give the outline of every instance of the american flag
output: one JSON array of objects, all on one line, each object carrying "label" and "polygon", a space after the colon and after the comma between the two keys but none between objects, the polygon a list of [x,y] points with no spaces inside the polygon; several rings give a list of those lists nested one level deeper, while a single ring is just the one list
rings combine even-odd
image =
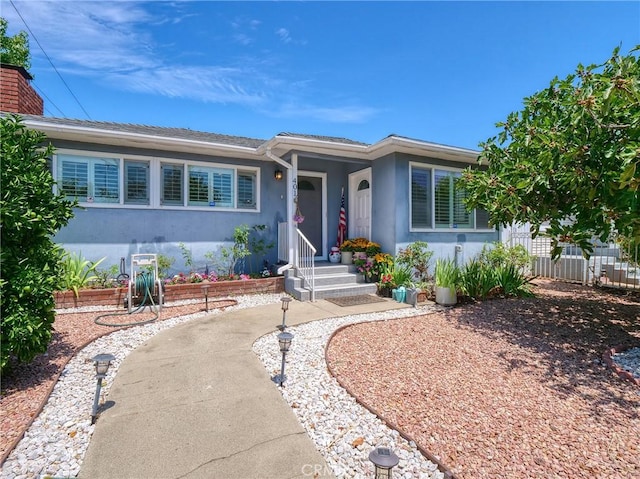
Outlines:
[{"label": "american flag", "polygon": [[338,229],[337,240],[337,245],[338,247],[343,243],[346,238],[347,228],[346,214],[345,207],[344,192],[344,188],[342,188],[342,193],[340,210],[339,217]]}]

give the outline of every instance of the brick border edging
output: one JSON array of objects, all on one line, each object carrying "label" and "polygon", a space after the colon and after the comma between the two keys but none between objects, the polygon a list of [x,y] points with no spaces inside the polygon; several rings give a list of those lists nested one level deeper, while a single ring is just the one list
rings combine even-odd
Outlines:
[{"label": "brick border edging", "polygon": [[[130,326],[114,327],[114,331],[105,331],[81,344],[76,352],[67,358],[60,366],[60,370],[55,374],[51,385],[47,388],[45,396],[24,428],[9,446],[7,450],[0,457],[0,467],[3,466],[5,461],[17,446],[33,423],[40,414],[47,403],[53,390],[55,387],[62,373],[70,361],[74,358],[84,349],[89,345],[99,339],[105,336],[121,330],[128,329],[138,326],[145,326],[135,324]],[[230,298],[221,299],[215,298],[215,301],[219,301],[232,302],[233,304],[209,309],[222,309],[234,306],[238,304],[237,300]]]},{"label": "brick border edging", "polygon": [[[354,326],[355,324],[347,324],[340,327],[331,334],[325,346],[325,352],[324,356],[326,367],[330,374],[346,392],[354,398],[358,403],[377,417],[388,427],[395,430],[406,440],[414,443],[421,454],[430,461],[437,465],[438,469],[444,474],[445,479],[458,479],[452,471],[445,464],[424,448],[410,435],[397,426],[396,424],[388,420],[375,409],[367,403],[360,397],[353,393],[351,389],[344,384],[338,377],[333,369],[330,365],[327,357],[329,345],[336,334],[347,328]],[[363,321],[356,324],[362,324],[378,322],[381,320],[372,320],[368,321]]]},{"label": "brick border edging", "polygon": [[632,373],[618,366],[613,359],[613,356],[618,353],[620,353],[632,348],[632,346],[626,345],[620,345],[609,349],[603,353],[602,358],[607,367],[617,374],[622,380],[626,380],[639,387],[640,387],[640,379],[634,377]]}]

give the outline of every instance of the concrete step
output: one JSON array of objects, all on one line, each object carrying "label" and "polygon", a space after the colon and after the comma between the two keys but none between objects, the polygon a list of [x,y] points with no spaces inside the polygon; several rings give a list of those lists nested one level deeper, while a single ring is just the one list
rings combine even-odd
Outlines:
[{"label": "concrete step", "polygon": [[[321,299],[337,297],[355,296],[359,295],[376,294],[377,290],[377,285],[374,283],[357,283],[347,286],[332,286],[316,287],[315,292],[315,299]],[[311,290],[300,288],[295,288],[288,291],[292,296],[301,301],[311,301]]]},{"label": "concrete step", "polygon": [[[357,268],[353,265],[348,265],[320,262],[315,266],[315,295],[316,299],[367,294],[374,294],[378,291],[376,284],[369,283],[365,283],[362,275],[357,273]],[[311,299],[311,293],[309,287],[303,287],[302,278],[298,277],[295,270],[292,269],[285,272],[285,290],[297,299],[304,301]]]}]

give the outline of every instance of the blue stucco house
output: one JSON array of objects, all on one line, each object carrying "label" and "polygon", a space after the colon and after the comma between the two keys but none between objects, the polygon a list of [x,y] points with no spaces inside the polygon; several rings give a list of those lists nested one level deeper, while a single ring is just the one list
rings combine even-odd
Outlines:
[{"label": "blue stucco house", "polygon": [[[91,261],[106,257],[104,265],[115,264],[135,253],[160,253],[176,258],[174,270],[183,270],[180,242],[190,250],[198,267],[206,266],[205,255],[231,243],[237,225],[264,225],[263,238],[278,245],[268,252],[266,259],[282,271],[291,265],[299,266],[301,256],[310,256],[297,247],[299,231],[315,249],[315,260],[327,260],[330,248],[336,244],[341,196],[344,191],[349,237],[366,237],[380,244],[385,252],[392,253],[416,240],[427,241],[436,256],[455,257],[461,262],[477,253],[486,242],[499,241],[499,232],[488,225],[488,215],[483,211],[466,212],[463,204],[464,192],[457,190],[453,181],[468,165],[477,165],[477,151],[393,135],[372,144],[341,138],[282,132],[266,140],[172,128],[55,118],[21,112],[26,127],[44,132],[56,149],[50,164],[59,192],[80,202],[74,218],[54,239],[66,249],[78,252]],[[305,220],[297,226],[292,220],[298,207]]]},{"label": "blue stucco house", "polygon": [[[23,117],[27,126],[44,132],[56,148],[51,167],[60,192],[78,200],[82,207],[68,226],[55,238],[68,249],[80,251],[88,258],[107,256],[110,261],[147,249],[180,257],[177,243],[183,242],[191,248],[195,258],[231,240],[235,225],[265,224],[267,237],[277,243],[279,226],[285,222],[291,230],[296,203],[306,220],[298,227],[317,249],[316,258],[326,260],[331,246],[335,245],[341,196],[344,189],[349,237],[363,236],[381,244],[384,251],[393,252],[416,240],[427,241],[440,257],[458,254],[473,255],[485,242],[499,240],[497,230],[489,227],[487,214],[482,211],[466,212],[462,203],[464,192],[455,190],[454,180],[464,168],[475,163],[479,152],[391,135],[372,145],[342,138],[282,133],[267,140],[221,135],[182,129],[39,117],[28,115]],[[270,262],[289,261],[288,257],[277,257],[275,247],[269,258]]]}]

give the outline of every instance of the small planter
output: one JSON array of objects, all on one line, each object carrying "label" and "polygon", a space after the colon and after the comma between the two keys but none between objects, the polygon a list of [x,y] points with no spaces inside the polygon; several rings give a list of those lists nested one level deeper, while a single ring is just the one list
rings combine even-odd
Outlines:
[{"label": "small planter", "polygon": [[392,296],[392,289],[389,287],[378,287],[378,295],[382,297],[391,298]]},{"label": "small planter", "polygon": [[436,303],[445,306],[454,306],[457,302],[457,294],[455,288],[444,287],[440,287],[436,286],[436,297],[435,299]]},{"label": "small planter", "polygon": [[341,254],[341,263],[344,264],[352,264],[353,262],[353,252],[349,251],[342,251]]},{"label": "small planter", "polygon": [[329,261],[332,263],[339,263],[341,260],[341,255],[340,251],[333,251],[329,253]]}]

